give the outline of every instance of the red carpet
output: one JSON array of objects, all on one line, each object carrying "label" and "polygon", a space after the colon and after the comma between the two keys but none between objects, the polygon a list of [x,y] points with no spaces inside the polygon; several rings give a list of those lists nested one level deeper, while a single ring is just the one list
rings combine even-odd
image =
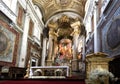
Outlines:
[{"label": "red carpet", "polygon": [[61,80],[0,80],[0,84],[85,84],[84,81],[78,80],[71,80],[73,81],[69,80],[63,80],[59,79]]}]

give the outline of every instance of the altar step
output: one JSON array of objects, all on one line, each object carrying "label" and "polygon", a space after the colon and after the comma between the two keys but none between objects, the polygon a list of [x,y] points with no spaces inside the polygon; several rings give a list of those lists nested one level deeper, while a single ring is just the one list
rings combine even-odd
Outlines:
[{"label": "altar step", "polygon": [[39,79],[24,79],[20,80],[4,80],[0,81],[0,84],[9,84],[7,83],[12,84],[85,84],[85,81],[83,80],[73,80],[75,81],[68,79],[41,79],[43,80]]}]

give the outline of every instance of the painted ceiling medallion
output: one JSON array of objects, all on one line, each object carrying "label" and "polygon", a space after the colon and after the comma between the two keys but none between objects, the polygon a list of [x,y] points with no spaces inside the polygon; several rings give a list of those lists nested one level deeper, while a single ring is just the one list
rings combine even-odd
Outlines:
[{"label": "painted ceiling medallion", "polygon": [[32,0],[34,4],[38,5],[40,8],[43,14],[43,18],[46,23],[52,16],[53,16],[57,14],[60,14],[64,12],[69,12],[77,14],[81,17],[83,18],[85,13],[84,9],[86,1],[87,0]]},{"label": "painted ceiling medallion", "polygon": [[63,7],[64,7],[68,6],[71,2],[71,0],[56,0],[56,4],[58,4],[58,6]]}]

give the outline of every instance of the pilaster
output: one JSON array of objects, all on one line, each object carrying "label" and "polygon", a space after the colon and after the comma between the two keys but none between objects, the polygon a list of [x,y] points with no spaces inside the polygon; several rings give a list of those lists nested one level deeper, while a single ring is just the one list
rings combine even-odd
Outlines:
[{"label": "pilaster", "polygon": [[24,67],[25,66],[25,62],[27,50],[27,41],[29,28],[29,24],[30,18],[28,13],[27,12],[25,19],[25,23],[23,32],[22,39],[21,47],[20,56],[19,67]]}]

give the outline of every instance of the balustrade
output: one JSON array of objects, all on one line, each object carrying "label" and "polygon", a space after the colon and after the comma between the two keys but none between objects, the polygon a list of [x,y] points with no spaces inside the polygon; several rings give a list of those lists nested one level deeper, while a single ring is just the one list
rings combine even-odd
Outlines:
[{"label": "balustrade", "polygon": [[68,76],[69,76],[69,66],[42,66],[36,67],[37,66],[33,67],[30,67],[30,71],[29,78],[64,78]]}]

